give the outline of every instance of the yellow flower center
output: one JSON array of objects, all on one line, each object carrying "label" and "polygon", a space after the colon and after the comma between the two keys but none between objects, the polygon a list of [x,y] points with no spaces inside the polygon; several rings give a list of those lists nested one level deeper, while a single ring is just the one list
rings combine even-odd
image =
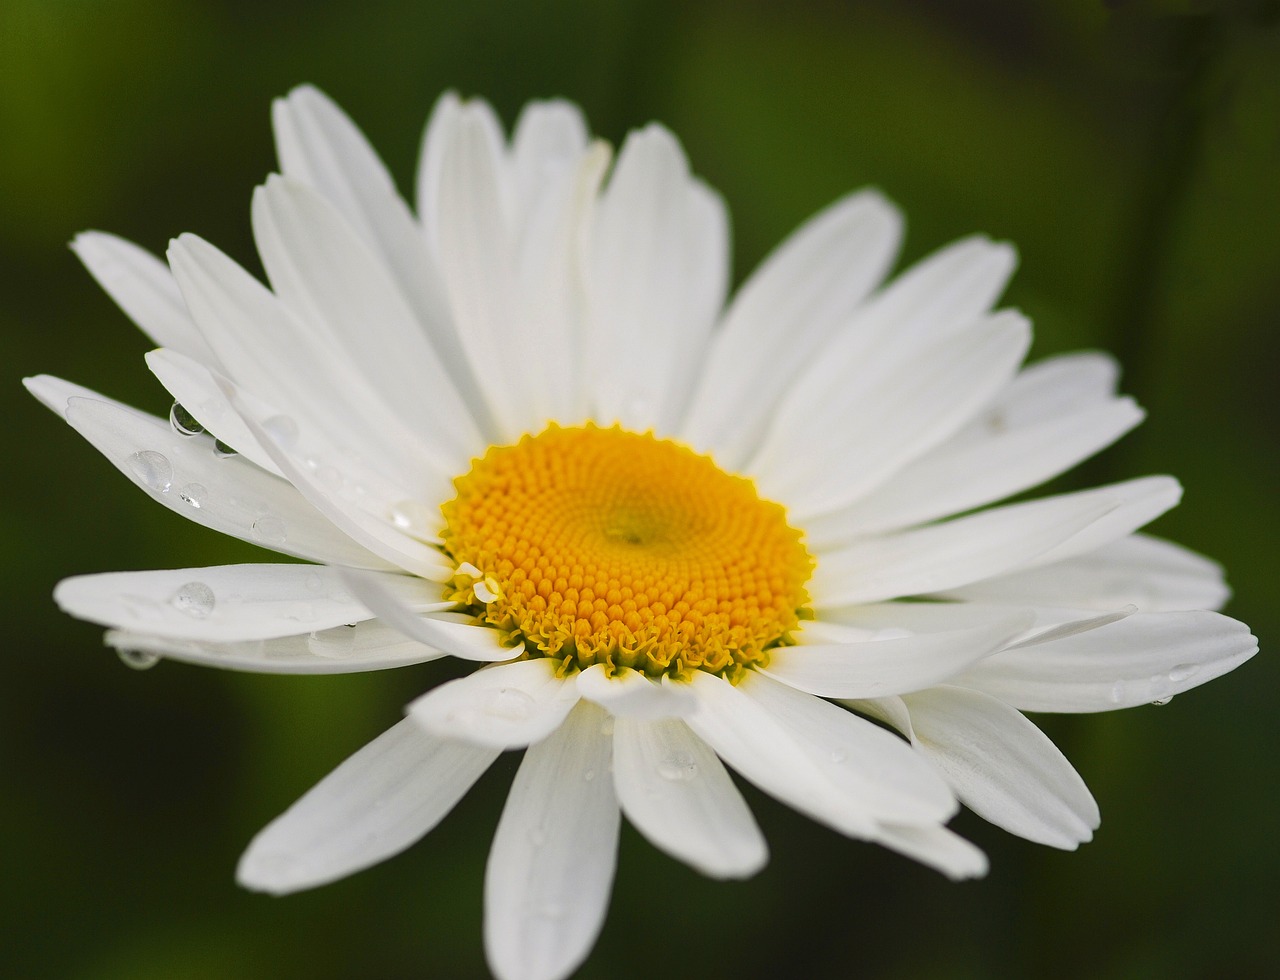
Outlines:
[{"label": "yellow flower center", "polygon": [[769,648],[786,643],[805,611],[812,560],[779,504],[760,499],[751,481],[725,473],[708,458],[676,443],[615,428],[553,426],[514,445],[492,448],[455,482],[457,497],[443,505],[443,546],[459,567],[449,596],[526,648],[527,655],[560,658],[566,670],[600,663],[637,668],[652,676],[702,669],[736,679],[746,666],[767,664]]}]

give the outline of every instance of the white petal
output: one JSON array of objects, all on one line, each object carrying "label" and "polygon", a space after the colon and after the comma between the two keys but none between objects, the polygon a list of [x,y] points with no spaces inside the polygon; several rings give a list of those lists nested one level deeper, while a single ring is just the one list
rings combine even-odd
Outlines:
[{"label": "white petal", "polygon": [[485,877],[485,945],[489,966],[500,980],[559,980],[569,975],[587,956],[604,921],[615,867],[620,815],[609,771],[611,742],[601,731],[606,714],[593,704],[582,703],[555,734],[528,751],[514,781],[493,842]]},{"label": "white petal", "polygon": [[989,868],[987,858],[979,848],[944,827],[927,825],[885,825],[877,838],[878,842],[904,855],[936,869],[952,880],[960,880],[984,876]]},{"label": "white petal", "polygon": [[421,616],[415,608],[405,602],[395,589],[387,586],[394,583],[389,577],[343,569],[342,577],[349,589],[383,621],[418,642],[446,651],[451,656],[481,662],[492,662],[512,659],[520,654],[521,648],[503,647],[499,632],[491,628],[452,620],[442,616]]},{"label": "white petal", "polygon": [[946,439],[1009,382],[1030,345],[1030,324],[1016,312],[1004,311],[928,346],[898,368],[886,371],[872,383],[860,385],[839,377],[832,386],[807,386],[803,378],[785,399],[757,456],[748,464],[765,497],[787,501],[788,511],[802,520],[847,505],[891,476],[896,470]]},{"label": "white petal", "polygon": [[629,427],[670,429],[682,407],[704,344],[724,297],[727,281],[727,219],[717,196],[689,176],[687,162],[676,138],[660,126],[651,125],[628,136],[595,213],[583,274],[589,321],[588,373],[595,395],[595,415],[604,422],[619,421]]},{"label": "white petal", "polygon": [[887,273],[901,238],[902,219],[892,204],[876,191],[862,191],[840,200],[806,222],[761,264],[736,295],[712,341],[703,374],[680,436],[700,450],[712,453],[721,466],[736,471],[750,458],[781,396],[799,371]]},{"label": "white petal", "polygon": [[89,397],[71,397],[66,409],[66,420],[130,480],[160,503],[196,523],[279,552],[322,562],[380,569],[390,568],[389,563],[363,548],[321,515],[288,483],[239,458],[221,458],[207,435],[183,436],[176,433],[168,422],[89,392]]},{"label": "white petal", "polygon": [[125,240],[103,232],[84,232],[77,236],[71,247],[97,281],[128,316],[159,346],[177,350],[207,365],[214,366],[218,361],[195,325],[171,273],[162,261],[147,251]]},{"label": "white petal", "polygon": [[435,734],[499,748],[521,748],[541,741],[558,728],[580,698],[575,682],[557,676],[558,663],[547,657],[494,666],[439,686],[416,700],[409,706],[409,714],[426,730]]},{"label": "white petal", "polygon": [[713,878],[744,878],[758,872],[768,860],[767,845],[748,808],[717,756],[678,719],[651,721],[630,717],[616,719],[614,737],[614,778],[623,813],[653,845]]},{"label": "white petal", "polygon": [[1129,605],[1150,612],[1221,608],[1229,596],[1220,565],[1178,545],[1139,533],[1070,559],[949,590],[947,595],[961,600],[1000,603],[1058,604],[1095,609],[1112,609]]},{"label": "white petal", "polygon": [[940,687],[906,697],[914,732],[913,743],[944,775],[962,802],[978,815],[1012,833],[1051,846],[1070,850],[1089,840],[1100,821],[1097,805],[1081,777],[1047,736],[1019,712],[991,696],[955,687]]},{"label": "white petal", "polygon": [[1021,710],[1057,712],[1095,712],[1165,700],[1234,669],[1257,652],[1258,644],[1245,625],[1213,612],[1138,613],[1106,626],[1066,638],[996,654],[957,677],[953,683],[983,691]]},{"label": "white petal", "polygon": [[[892,478],[845,510],[808,523],[805,531],[815,546],[923,522],[978,507],[1029,489],[1067,470],[1113,442],[1140,422],[1144,414],[1131,399],[1123,398],[1076,409],[1031,423],[1019,423],[1006,415],[1004,395],[978,419],[946,443],[894,474]],[[981,435],[969,434],[977,428]]]},{"label": "white petal", "polygon": [[687,685],[671,682],[664,676],[661,682],[649,679],[641,672],[628,668],[619,668],[612,678],[602,664],[595,664],[577,675],[578,690],[583,697],[596,703],[616,716],[650,720],[654,719],[683,717],[696,709],[696,700]]},{"label": "white petal", "polygon": [[422,326],[403,298],[386,268],[324,199],[304,184],[274,176],[255,192],[252,211],[255,240],[275,293],[313,332],[312,342],[323,342],[339,353],[410,429],[429,438],[431,448],[447,462],[465,461],[479,438],[469,410],[454,385],[445,366],[425,336]]},{"label": "white petal", "polygon": [[939,524],[862,540],[832,551],[820,553],[809,588],[818,609],[941,591],[1021,567],[1110,512],[1116,504],[1087,492],[1004,506]]},{"label": "white petal", "polygon": [[[166,637],[219,641],[257,640],[323,630],[372,618],[372,614],[349,594],[337,568],[305,565],[246,564],[180,569],[105,573],[64,578],[55,589],[54,599],[70,615],[118,629]],[[428,609],[441,607],[439,587],[408,577],[371,572],[366,574],[383,579],[386,588],[415,608]]]},{"label": "white petal", "polygon": [[406,638],[399,632],[374,619],[305,634],[259,640],[219,642],[171,638],[117,630],[107,631],[105,644],[123,654],[139,654],[163,657],[204,666],[258,673],[287,674],[324,674],[351,673],[387,669],[426,662],[445,657],[447,653]]},{"label": "white petal", "polygon": [[496,758],[497,750],[432,737],[405,719],[350,757],[256,836],[238,864],[237,881],[247,888],[279,895],[335,881],[402,852],[440,822]]},{"label": "white petal", "polygon": [[45,406],[65,420],[70,403],[73,399],[84,398],[111,401],[94,391],[69,381],[50,375],[38,375],[22,379],[27,390]]},{"label": "white petal", "polygon": [[773,649],[767,674],[791,686],[821,697],[872,698],[915,691],[943,681],[996,650],[1031,626],[1033,616],[1016,614],[996,623],[968,629],[842,644],[800,645]]},{"label": "white petal", "polygon": [[575,169],[589,142],[589,131],[580,109],[572,103],[560,100],[530,102],[524,106],[514,128],[511,144],[511,162],[514,178],[515,202],[518,222],[522,225],[549,183],[555,183],[565,174]]}]

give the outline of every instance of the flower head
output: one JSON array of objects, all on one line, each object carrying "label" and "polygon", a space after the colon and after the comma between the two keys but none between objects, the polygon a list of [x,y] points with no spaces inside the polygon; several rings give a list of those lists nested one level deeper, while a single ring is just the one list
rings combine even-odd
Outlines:
[{"label": "flower head", "polygon": [[691,174],[677,140],[659,125],[631,134],[614,161],[566,102],[530,104],[508,142],[488,105],[445,95],[426,128],[414,215],[355,126],[317,90],[302,87],[274,107],[281,170],[253,195],[252,224],[270,287],[192,234],[172,243],[168,264],[101,232],[79,236],[76,253],[158,346],[147,363],[177,402],[165,421],[48,376],[27,383],[146,493],[192,520],[310,562],[94,575],[61,582],[55,598],[70,613],[108,626],[107,643],[134,655],[280,673],[360,671],[459,656],[481,666],[415,700],[406,718],[346,761],[253,840],[238,869],[245,886],[278,894],[325,883],[398,853],[437,824],[503,750],[526,749],[495,837],[486,875],[485,949],[499,977],[562,978],[587,956],[607,909],[621,813],[656,846],[717,878],[753,875],[766,861],[766,844],[724,763],[766,792],[848,836],[877,842],[960,879],[985,872],[985,856],[944,827],[960,802],[1019,836],[1066,849],[1090,839],[1099,812],[1082,779],[1022,711],[1101,711],[1166,699],[1236,667],[1257,650],[1247,628],[1214,612],[1227,595],[1214,563],[1137,531],[1179,500],[1178,483],[1164,476],[992,507],[1067,470],[1140,422],[1141,410],[1115,392],[1116,368],[1103,354],[1064,356],[1023,367],[1031,328],[1018,312],[993,309],[1015,262],[1008,245],[966,238],[885,283],[902,231],[897,210],[875,191],[850,195],[806,223],[726,302],[729,233],[721,199]]}]

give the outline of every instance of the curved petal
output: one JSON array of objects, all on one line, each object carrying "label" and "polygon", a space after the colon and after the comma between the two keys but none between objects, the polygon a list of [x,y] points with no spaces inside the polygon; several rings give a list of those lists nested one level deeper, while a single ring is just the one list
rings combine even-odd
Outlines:
[{"label": "curved petal", "polygon": [[1246,625],[1213,612],[1197,612],[1139,613],[1090,631],[1039,644],[1013,649],[994,655],[955,678],[954,684],[977,689],[1021,710],[1055,712],[1096,712],[1163,701],[1230,671],[1256,654],[1259,644]]},{"label": "curved petal", "polygon": [[910,695],[904,699],[911,716],[913,743],[943,774],[963,804],[988,821],[1034,842],[1071,850],[1090,840],[1101,819],[1097,805],[1081,777],[1047,736],[1017,710],[980,692],[944,686]]},{"label": "curved petal", "polygon": [[237,881],[249,889],[281,895],[331,882],[366,868],[405,850],[438,824],[458,802],[500,753],[496,750],[429,736],[405,719],[346,760],[255,837],[238,864]]},{"label": "curved petal", "polygon": [[73,250],[99,284],[156,345],[177,350],[206,365],[215,366],[219,363],[193,321],[182,295],[169,269],[158,257],[126,240],[107,233],[90,231],[79,234],[72,243]]},{"label": "curved petal", "polygon": [[728,470],[740,469],[752,455],[784,391],[835,330],[848,319],[888,271],[901,239],[902,219],[895,207],[877,191],[865,190],[842,199],[807,221],[764,261],[738,291],[712,339],[701,379],[679,434],[684,441],[714,456]]},{"label": "curved petal", "polygon": [[635,717],[617,718],[614,733],[614,782],[623,813],[653,845],[712,878],[747,878],[761,869],[768,859],[767,845],[747,805],[718,758],[683,722],[673,719],[651,721]]},{"label": "curved petal", "polygon": [[973,844],[944,827],[932,825],[884,825],[877,837],[879,843],[908,857],[934,868],[954,881],[985,876],[989,865],[986,855]]},{"label": "curved petal", "polygon": [[577,674],[577,685],[581,696],[598,704],[615,716],[649,720],[684,717],[696,709],[696,699],[687,685],[670,682],[665,675],[660,682],[651,680],[642,673],[630,668],[620,668],[611,677],[603,664],[596,664]]},{"label": "curved petal", "polygon": [[104,638],[106,645],[125,655],[140,654],[146,657],[160,657],[210,667],[257,673],[286,674],[336,674],[388,669],[427,662],[445,657],[447,653],[406,638],[398,631],[375,620],[365,621],[310,633],[268,639],[218,642],[173,638],[119,630],[108,631]]},{"label": "curved petal", "polygon": [[1134,534],[1084,554],[1058,562],[949,590],[945,595],[964,601],[1012,604],[1055,604],[1091,609],[1112,609],[1132,605],[1143,611],[1154,612],[1222,608],[1231,593],[1223,579],[1223,570],[1220,564],[1173,543],[1141,534]]},{"label": "curved petal", "polygon": [[[55,587],[54,598],[60,608],[74,616],[117,629],[165,637],[223,642],[275,638],[328,629],[373,618],[373,614],[349,594],[339,570],[325,566],[261,564],[179,569],[104,573],[66,578]],[[373,572],[405,605],[424,610],[448,606],[439,601],[439,589],[419,579]]]},{"label": "curved petal", "polygon": [[408,709],[410,716],[430,733],[503,749],[523,747],[540,742],[559,727],[580,699],[576,684],[557,675],[557,663],[547,657],[494,666],[439,686],[413,702]]},{"label": "curved petal", "polygon": [[[168,422],[76,387],[87,396],[71,395],[64,408],[66,420],[141,490],[169,509],[201,525],[276,551],[315,561],[374,569],[392,568],[391,564],[356,543],[317,511],[291,485],[243,459],[221,457],[209,436],[179,436]],[[73,390],[43,377],[28,384],[35,391],[45,391],[45,399]]]},{"label": "curved petal", "polygon": [[604,921],[615,867],[620,813],[609,774],[611,740],[601,730],[607,715],[597,706],[581,702],[555,734],[529,749],[515,778],[496,832],[486,869],[484,913],[485,947],[490,968],[504,980],[545,980],[566,977],[586,958]]},{"label": "curved petal", "polygon": [[1016,614],[995,623],[969,629],[849,643],[779,647],[773,650],[766,674],[790,686],[823,697],[846,698],[873,698],[915,691],[943,681],[995,651],[1030,627],[1034,617],[1029,614]]}]

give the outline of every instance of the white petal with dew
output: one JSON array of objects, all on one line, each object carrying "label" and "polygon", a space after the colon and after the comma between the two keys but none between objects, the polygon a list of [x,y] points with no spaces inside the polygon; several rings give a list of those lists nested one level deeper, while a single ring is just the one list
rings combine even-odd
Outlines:
[{"label": "white petal with dew", "polygon": [[714,752],[677,719],[651,721],[635,717],[617,718],[614,731],[614,780],[623,813],[653,845],[713,878],[745,878],[761,870],[768,858],[767,845],[743,798]]},{"label": "white petal with dew", "polygon": [[981,817],[1010,832],[1041,844],[1069,850],[1090,840],[1100,821],[1099,809],[1083,780],[1049,738],[1017,710],[978,691],[943,686],[907,696],[904,700],[910,712],[916,748],[941,771],[962,802]]},{"label": "white petal with dew", "polygon": [[994,655],[955,678],[955,684],[980,690],[1022,710],[1054,712],[1095,712],[1163,701],[1234,669],[1257,653],[1258,641],[1244,624],[1210,611],[1139,613],[1091,631]]},{"label": "white petal with dew", "polygon": [[439,686],[416,700],[409,707],[409,715],[426,730],[435,734],[499,748],[521,748],[539,742],[557,729],[580,699],[575,682],[556,676],[557,663],[547,657],[494,666]]},{"label": "white petal with dew", "polygon": [[[315,561],[384,570],[392,566],[342,533],[287,482],[240,458],[222,458],[208,435],[184,436],[175,432],[170,423],[80,388],[87,395],[70,397],[64,410],[66,419],[125,476],[155,500],[184,517],[212,529],[276,551]],[[28,386],[50,398],[66,384],[53,379],[29,379]]]},{"label": "white petal with dew", "polygon": [[1086,608],[1103,609],[1132,605],[1143,611],[1169,611],[1220,608],[1230,596],[1220,564],[1173,543],[1141,534],[1133,534],[1084,554],[1058,562],[949,590],[946,595],[960,600],[996,603],[1057,603]]},{"label": "white petal with dew", "polygon": [[427,662],[447,656],[444,652],[406,638],[401,633],[374,619],[304,634],[259,640],[214,642],[158,636],[117,630],[107,631],[104,643],[124,655],[139,654],[145,657],[160,657],[210,667],[257,673],[286,674],[337,674],[387,669]]},{"label": "white petal with dew", "polygon": [[559,980],[569,975],[586,958],[604,921],[615,868],[620,814],[609,770],[612,742],[601,730],[606,714],[592,703],[580,703],[558,731],[526,753],[504,807],[487,864],[485,880],[485,948],[490,967],[500,980]]},{"label": "white petal with dew", "polygon": [[839,201],[812,217],[776,249],[739,289],[711,341],[704,370],[680,433],[683,440],[715,457],[721,466],[736,471],[750,458],[780,398],[800,370],[855,310],[888,271],[901,239],[902,220],[895,207],[876,191],[860,191]]},{"label": "white petal with dew", "polygon": [[342,576],[349,589],[382,620],[408,637],[462,659],[483,662],[492,662],[512,659],[520,654],[520,648],[503,647],[498,630],[442,617],[417,615],[419,611],[404,602],[394,589],[388,587],[388,580],[361,571],[343,570]]},{"label": "white petal with dew", "polygon": [[255,837],[238,864],[237,879],[246,888],[281,895],[335,881],[398,854],[422,837],[442,820],[497,757],[499,751],[431,736],[405,719],[347,759]]},{"label": "white petal with dew", "polygon": [[1029,614],[1015,614],[996,623],[973,628],[841,644],[801,645],[774,648],[766,674],[790,686],[821,697],[870,698],[907,693],[939,683],[1002,647],[1031,626],[1034,617]]},{"label": "white petal with dew", "polygon": [[72,243],[72,249],[97,281],[128,316],[159,346],[175,349],[211,367],[219,363],[193,321],[171,272],[158,257],[126,240],[107,233],[91,231],[80,233]]},{"label": "white petal with dew", "polygon": [[[55,588],[54,600],[68,614],[117,629],[165,637],[222,642],[265,639],[324,630],[373,618],[373,614],[348,592],[338,570],[326,566],[262,564],[105,573],[64,578]],[[402,576],[370,572],[365,574],[385,579],[385,587],[414,609],[440,608],[439,588],[423,581]]]},{"label": "white petal with dew", "polygon": [[678,718],[686,715],[696,709],[696,700],[687,685],[671,682],[664,676],[661,681],[652,680],[640,672],[629,668],[619,668],[611,677],[603,664],[595,664],[577,675],[578,690],[583,697],[596,703],[616,716],[643,719]]}]

